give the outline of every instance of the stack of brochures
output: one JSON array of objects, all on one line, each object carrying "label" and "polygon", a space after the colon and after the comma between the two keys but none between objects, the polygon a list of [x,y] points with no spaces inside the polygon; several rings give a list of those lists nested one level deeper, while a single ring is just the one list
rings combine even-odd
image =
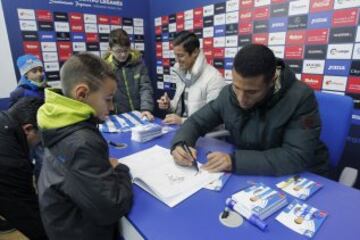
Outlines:
[{"label": "stack of brochures", "polygon": [[256,183],[232,195],[230,198],[236,202],[236,209],[241,215],[248,216],[254,215],[260,219],[264,220],[275,212],[283,207],[287,205],[287,199],[285,194],[278,191],[272,188],[261,183]]},{"label": "stack of brochures", "polygon": [[110,115],[104,123],[99,125],[99,130],[102,132],[109,133],[113,133],[126,132],[130,131],[133,127],[148,124],[149,122],[147,119],[141,118],[141,113],[138,111],[133,111],[131,112],[125,113],[117,115]]},{"label": "stack of brochures", "polygon": [[131,140],[139,142],[145,142],[155,138],[163,134],[162,131],[162,127],[158,124],[152,123],[148,123],[150,124],[135,126],[137,127],[133,127],[131,131],[132,131]]},{"label": "stack of brochures", "polygon": [[298,200],[295,200],[285,208],[275,219],[287,227],[296,232],[307,237],[312,238],[325,220],[328,215],[325,211],[322,211],[309,205]]},{"label": "stack of brochures", "polygon": [[304,200],[308,199],[311,196],[320,189],[322,188],[322,184],[313,181],[306,178],[302,178],[294,179],[294,177],[293,177],[281,182],[276,185],[279,189],[280,188],[287,193],[297,198]]}]

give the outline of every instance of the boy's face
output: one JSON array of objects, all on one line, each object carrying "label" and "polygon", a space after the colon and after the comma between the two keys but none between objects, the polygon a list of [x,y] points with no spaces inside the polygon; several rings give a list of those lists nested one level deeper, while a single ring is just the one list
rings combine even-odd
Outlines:
[{"label": "boy's face", "polygon": [[26,75],[29,80],[37,82],[41,82],[43,77],[43,68],[41,67],[38,67],[34,68],[27,72]]},{"label": "boy's face", "polygon": [[111,51],[113,55],[116,59],[118,61],[121,63],[125,62],[128,58],[130,51],[130,47],[125,47],[117,45],[111,48]]},{"label": "boy's face", "polygon": [[96,112],[96,117],[101,121],[105,121],[107,116],[109,115],[109,112],[114,110],[113,101],[113,97],[116,91],[117,87],[116,82],[115,80],[111,78],[107,78],[104,82],[104,83],[97,91],[89,93],[87,98],[82,102],[84,102],[91,106]]}]

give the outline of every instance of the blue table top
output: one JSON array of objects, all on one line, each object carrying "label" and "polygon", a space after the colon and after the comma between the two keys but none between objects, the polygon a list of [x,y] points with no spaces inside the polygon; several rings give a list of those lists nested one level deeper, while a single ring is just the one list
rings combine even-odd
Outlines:
[{"label": "blue table top", "polygon": [[[134,205],[128,216],[129,220],[145,239],[167,240],[172,239],[224,239],[228,240],[235,239],[292,239],[305,239],[307,238],[294,232],[275,220],[279,212],[277,212],[265,220],[268,224],[268,230],[263,232],[246,221],[239,228],[229,228],[222,225],[218,220],[219,214],[223,211],[225,200],[240,188],[246,185],[248,181],[262,182],[275,188],[275,184],[290,176],[276,177],[246,176],[232,175],[224,187],[220,192],[203,189],[173,208],[167,206],[134,184]],[[314,237],[316,239],[359,239],[360,233],[360,227],[357,220],[360,216],[360,191],[342,185],[338,183],[311,173],[300,174],[324,185],[322,189],[309,198],[306,202],[315,207],[328,212],[329,216]],[[131,142],[130,133],[112,134],[104,134],[105,139],[128,144],[127,148],[121,150],[110,147],[110,156],[120,158],[156,145],[169,148],[174,131],[158,138],[145,143]],[[197,142],[198,160],[204,161],[206,151],[215,150],[229,152],[233,151],[233,146],[215,139],[202,138]],[[288,195],[289,203],[295,198]]]}]

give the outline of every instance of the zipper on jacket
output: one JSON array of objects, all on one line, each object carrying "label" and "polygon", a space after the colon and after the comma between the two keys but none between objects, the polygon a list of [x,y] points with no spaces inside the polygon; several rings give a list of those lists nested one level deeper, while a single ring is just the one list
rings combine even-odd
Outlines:
[{"label": "zipper on jacket", "polygon": [[122,72],[124,80],[126,90],[130,106],[130,107],[132,111],[134,110],[134,106],[130,95],[128,83],[125,71],[125,69],[123,66],[122,71]]}]

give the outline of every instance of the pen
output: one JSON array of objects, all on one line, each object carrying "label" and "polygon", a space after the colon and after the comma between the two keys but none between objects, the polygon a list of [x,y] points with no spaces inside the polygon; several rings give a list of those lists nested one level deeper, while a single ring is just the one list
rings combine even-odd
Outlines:
[{"label": "pen", "polygon": [[[255,215],[250,213],[246,213],[246,211],[242,211],[240,206],[238,205],[236,201],[231,198],[227,198],[226,203],[226,207],[227,207],[237,212],[242,216],[246,218],[249,222],[259,228],[260,230],[265,231],[265,230],[267,227],[267,223],[263,221],[258,217]],[[226,211],[226,208],[225,209]]]},{"label": "pen", "polygon": [[193,165],[195,168],[197,172],[199,172],[199,168],[196,160],[193,156],[189,147],[184,141],[182,144],[183,149],[188,153],[193,160]]}]

